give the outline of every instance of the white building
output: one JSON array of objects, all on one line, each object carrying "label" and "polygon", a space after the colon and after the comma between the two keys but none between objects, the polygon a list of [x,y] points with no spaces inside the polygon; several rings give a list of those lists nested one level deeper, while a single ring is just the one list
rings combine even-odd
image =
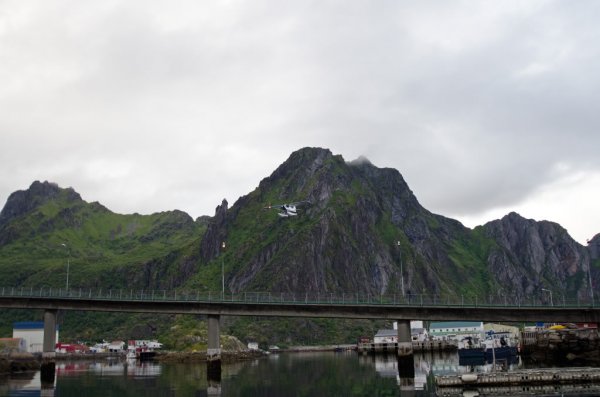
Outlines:
[{"label": "white building", "polygon": [[386,343],[397,343],[398,339],[398,331],[393,329],[380,329],[375,335],[373,340],[375,344]]},{"label": "white building", "polygon": [[433,338],[438,340],[457,339],[461,339],[467,336],[482,336],[484,332],[483,322],[455,321],[450,322],[432,322],[430,325],[429,333]]},{"label": "white building", "polygon": [[[13,338],[22,338],[25,342],[26,352],[33,353],[43,352],[44,322],[15,322],[13,325]],[[56,328],[56,343],[59,339],[58,325]]]},{"label": "white building", "polygon": [[117,341],[113,341],[107,346],[108,352],[115,353],[120,353],[124,351],[126,346],[125,342],[120,340],[115,340]]}]

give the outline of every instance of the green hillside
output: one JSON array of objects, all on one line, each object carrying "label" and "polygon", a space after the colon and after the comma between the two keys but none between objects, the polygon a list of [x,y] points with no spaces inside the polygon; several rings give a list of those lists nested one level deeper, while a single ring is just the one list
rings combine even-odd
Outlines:
[{"label": "green hillside", "polygon": [[78,198],[73,198],[70,190],[56,187],[56,196],[33,209],[0,226],[0,232],[8,237],[0,247],[0,276],[4,286],[65,288],[67,264],[69,262],[69,284],[71,288],[88,287],[119,288],[135,286],[144,288],[150,285],[139,285],[139,277],[125,278],[151,263],[162,260],[171,262],[191,249],[191,245],[201,237],[205,227],[195,222],[184,212],[173,211],[148,215],[124,215],[113,213],[97,203],[88,203]]},{"label": "green hillside", "polygon": [[[11,194],[0,214],[0,274],[2,286],[22,288],[65,288],[68,264],[70,288],[221,291],[221,267],[224,266],[226,292],[337,293],[431,295],[436,299],[485,297],[503,299],[536,296],[542,287],[584,301],[590,298],[590,275],[593,285],[599,285],[599,263],[557,223],[526,219],[514,213],[471,230],[457,221],[430,212],[422,207],[398,170],[376,167],[365,159],[349,162],[323,148],[304,148],[295,152],[253,191],[240,198],[231,206],[224,200],[213,215],[195,220],[179,210],[147,215],[114,213],[98,203],[86,203],[72,188],[64,189],[48,182],[34,182],[28,189]],[[198,347],[197,327],[203,327],[203,318],[69,312],[61,319],[65,338],[127,338],[134,335],[159,336],[174,346]],[[359,335],[372,333],[379,323],[317,320],[226,318],[223,329],[244,341],[252,339],[265,343],[293,344],[312,343],[350,343]],[[312,203],[299,209],[299,216],[283,218],[265,206],[303,200]],[[25,312],[7,311],[0,317],[0,332],[6,337],[13,319],[26,319]]]}]

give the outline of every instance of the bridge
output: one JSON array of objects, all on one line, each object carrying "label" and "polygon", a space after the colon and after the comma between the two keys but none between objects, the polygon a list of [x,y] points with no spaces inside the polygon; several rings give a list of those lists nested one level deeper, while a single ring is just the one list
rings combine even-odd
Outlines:
[{"label": "bridge", "polygon": [[2,287],[0,291],[0,307],[16,309],[67,310],[117,312],[133,312],[167,314],[189,314],[243,316],[294,317],[448,321],[528,322],[534,321],[555,322],[600,322],[600,304],[587,301],[559,299],[551,305],[544,300],[536,297],[528,299],[514,300],[474,297],[444,297],[437,295],[373,295],[349,293],[338,294],[328,293],[287,293],[247,292],[235,294],[216,292],[150,290],[152,291],[74,289],[67,291],[63,289]]},{"label": "bridge", "polygon": [[487,297],[450,295],[446,296],[420,294],[416,295],[374,295],[351,293],[283,293],[261,292],[226,293],[218,292],[152,290],[148,291],[92,289],[76,289],[28,288],[2,287],[0,291],[0,307],[12,309],[44,309],[44,355],[53,356],[55,341],[56,314],[58,310],[158,313],[167,314],[200,314],[208,316],[209,339],[207,355],[209,362],[220,362],[220,316],[257,316],[367,319],[386,319],[398,321],[399,356],[412,355],[410,320],[443,321],[465,320],[499,322],[600,322],[600,307],[597,302],[557,297],[555,302],[550,294],[550,301],[545,300],[545,296],[512,299]]}]

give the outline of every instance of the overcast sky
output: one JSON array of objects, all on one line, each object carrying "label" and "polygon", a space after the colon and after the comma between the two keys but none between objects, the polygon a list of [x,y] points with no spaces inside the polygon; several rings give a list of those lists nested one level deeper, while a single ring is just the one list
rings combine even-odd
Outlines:
[{"label": "overcast sky", "polygon": [[86,201],[98,201],[117,213],[144,213],[180,209],[194,217],[211,214],[224,197],[231,203],[251,191],[295,150],[305,146],[322,146],[350,161],[364,154],[375,166],[398,168],[419,200],[428,210],[460,220],[470,228],[515,211],[526,217],[560,222],[583,245],[600,230],[600,1],[421,1],[279,1],[120,1],[0,0],[0,207],[13,191],[25,189],[35,180],[49,180],[78,191]]}]

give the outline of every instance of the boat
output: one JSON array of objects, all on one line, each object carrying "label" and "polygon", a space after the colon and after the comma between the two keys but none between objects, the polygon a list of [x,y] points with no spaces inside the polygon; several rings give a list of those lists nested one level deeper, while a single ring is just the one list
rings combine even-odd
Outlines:
[{"label": "boat", "polygon": [[129,340],[126,358],[129,359],[136,359],[141,361],[152,360],[156,356],[156,352],[154,348],[150,347],[145,343],[137,343],[133,340]]},{"label": "boat", "polygon": [[137,359],[135,349],[128,349],[126,356],[127,359],[130,360],[135,360]]},{"label": "boat", "polygon": [[459,341],[458,345],[458,349],[459,361],[462,359],[474,359],[483,361],[485,357],[485,347],[481,345],[478,338],[470,336],[468,336]]},{"label": "boat", "polygon": [[483,343],[485,347],[484,351],[486,360],[490,361],[490,360],[507,358],[518,355],[517,348],[511,340],[509,333],[501,332],[496,333],[489,331]]}]

